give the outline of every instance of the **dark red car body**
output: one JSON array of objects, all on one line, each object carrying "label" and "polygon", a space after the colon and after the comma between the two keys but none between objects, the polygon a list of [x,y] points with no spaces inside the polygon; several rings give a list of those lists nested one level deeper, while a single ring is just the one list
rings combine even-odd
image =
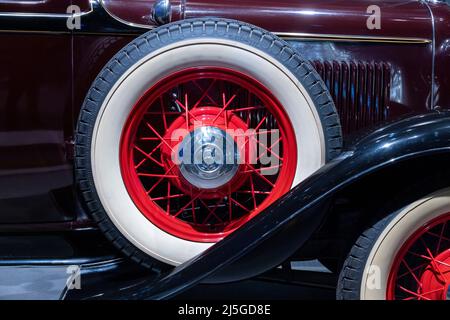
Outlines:
[{"label": "dark red car body", "polygon": [[[0,1],[0,158],[0,231],[77,229],[89,226],[90,222],[78,204],[76,191],[73,185],[73,137],[79,111],[88,89],[101,69],[113,55],[138,35],[156,26],[150,20],[153,0],[114,0],[94,1],[82,0]],[[362,0],[286,0],[280,1],[232,0],[224,1],[202,0],[172,1],[172,20],[209,16],[231,18],[251,23],[275,33],[286,40],[314,65],[332,94],[340,116],[345,138],[352,133],[407,114],[422,113],[433,109],[450,107],[450,79],[446,73],[450,63],[450,8],[447,4],[421,1],[391,0],[378,2],[382,12],[380,29],[369,30],[365,24],[370,14],[365,10],[374,1]],[[65,22],[72,16],[66,10],[69,5],[78,5],[82,28],[69,30]]]}]

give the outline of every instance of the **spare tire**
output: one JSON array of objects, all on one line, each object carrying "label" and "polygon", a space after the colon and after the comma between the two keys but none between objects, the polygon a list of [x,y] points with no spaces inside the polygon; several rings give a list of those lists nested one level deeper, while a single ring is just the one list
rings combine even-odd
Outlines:
[{"label": "spare tire", "polygon": [[[102,231],[123,252],[145,266],[177,265],[193,257],[238,228],[339,153],[342,141],[339,119],[333,102],[322,80],[309,63],[285,42],[268,32],[246,23],[224,19],[207,18],[181,21],[165,25],[140,36],[115,55],[99,74],[88,92],[80,113],[76,135],[76,178],[84,203]],[[187,159],[205,157],[191,164]],[[219,162],[218,157],[232,162]],[[192,158],[185,156],[192,151]]]}]

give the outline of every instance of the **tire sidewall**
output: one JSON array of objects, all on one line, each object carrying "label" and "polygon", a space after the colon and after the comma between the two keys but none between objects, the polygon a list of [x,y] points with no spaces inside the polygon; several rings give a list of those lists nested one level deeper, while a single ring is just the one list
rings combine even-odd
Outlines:
[{"label": "tire sidewall", "polygon": [[[133,105],[148,88],[169,73],[197,65],[199,61],[208,66],[231,67],[248,74],[260,81],[278,98],[293,122],[293,126],[297,137],[299,163],[293,187],[323,165],[330,157],[327,147],[326,129],[322,127],[324,115],[317,110],[322,104],[329,110],[335,110],[330,97],[319,77],[309,65],[294,59],[283,62],[283,49],[276,54],[268,50],[259,49],[238,37],[230,39],[229,35],[214,35],[202,36],[195,34],[195,29],[183,38],[179,35],[164,41],[164,34],[156,30],[138,38],[112,59],[99,75],[90,90],[81,111],[76,144],[84,146],[76,149],[76,171],[80,189],[89,190],[82,193],[89,203],[95,219],[100,222],[100,227],[110,239],[119,240],[124,247],[122,236],[141,252],[167,264],[178,265],[207,249],[212,243],[201,243],[184,240],[173,236],[156,227],[137,209],[127,192],[120,173],[119,154],[120,137],[124,124]],[[311,87],[304,87],[300,81],[302,77],[311,81]],[[153,47],[151,39],[158,39],[160,43],[158,47]],[[274,39],[272,45],[277,41],[277,46],[284,45],[281,41]],[[316,81],[309,80],[311,75],[316,77]],[[286,93],[280,98],[280,93]]]}]

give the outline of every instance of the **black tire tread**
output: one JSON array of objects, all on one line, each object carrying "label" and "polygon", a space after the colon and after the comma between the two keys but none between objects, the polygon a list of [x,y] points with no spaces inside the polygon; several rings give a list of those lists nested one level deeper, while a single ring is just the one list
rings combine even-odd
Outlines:
[{"label": "black tire tread", "polygon": [[351,249],[344,263],[339,276],[336,294],[336,298],[339,300],[360,300],[360,289],[366,262],[373,247],[378,238],[389,223],[397,213],[393,213],[381,219],[364,231],[359,237]]}]

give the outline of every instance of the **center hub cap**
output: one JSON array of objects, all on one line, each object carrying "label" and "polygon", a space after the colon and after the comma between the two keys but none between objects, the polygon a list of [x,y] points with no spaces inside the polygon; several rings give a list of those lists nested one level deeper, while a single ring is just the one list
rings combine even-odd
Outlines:
[{"label": "center hub cap", "polygon": [[179,168],[182,175],[188,182],[198,188],[207,189],[214,189],[222,186],[229,182],[237,173],[239,166],[239,153],[237,145],[232,136],[226,133],[225,131],[213,126],[203,126],[186,135],[181,144],[178,153],[180,163]]}]

